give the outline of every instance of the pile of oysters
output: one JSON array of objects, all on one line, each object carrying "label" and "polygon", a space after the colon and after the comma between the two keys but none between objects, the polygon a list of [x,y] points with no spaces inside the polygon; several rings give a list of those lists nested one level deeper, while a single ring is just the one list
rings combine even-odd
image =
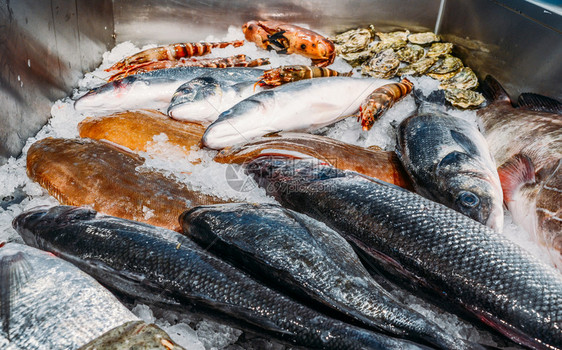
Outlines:
[{"label": "pile of oysters", "polygon": [[369,28],[353,29],[337,35],[331,38],[335,45],[337,54],[354,67],[361,67],[362,74],[380,78],[389,79],[397,76],[415,75],[413,76],[425,75],[441,81],[439,88],[444,90],[446,99],[454,106],[461,108],[472,108],[477,107],[485,101],[484,96],[478,92],[474,91],[478,85],[478,78],[470,67],[465,67],[461,59],[452,55],[453,43],[441,42],[440,37],[431,32],[411,33],[407,30],[385,33],[375,31],[373,25]]}]

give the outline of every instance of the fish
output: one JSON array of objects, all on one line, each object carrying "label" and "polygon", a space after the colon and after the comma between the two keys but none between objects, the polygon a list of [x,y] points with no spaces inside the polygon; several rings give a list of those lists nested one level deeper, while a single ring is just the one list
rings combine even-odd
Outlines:
[{"label": "fish", "polygon": [[149,304],[154,303],[177,312],[185,310],[212,315],[224,322],[233,321],[240,327],[271,336],[284,342],[313,349],[396,349],[401,348],[424,349],[413,343],[368,331],[327,317],[265,286],[231,265],[214,256],[185,236],[176,232],[142,223],[98,214],[95,210],[77,207],[58,206],[53,208],[34,210],[22,213],[15,218],[13,224],[26,243],[60,256],[88,273],[113,290]]},{"label": "fish", "polygon": [[78,124],[78,129],[80,137],[98,140],[106,140],[125,147],[134,151],[147,151],[147,145],[154,140],[155,136],[165,134],[168,142],[181,148],[184,153],[189,154],[192,148],[198,145],[205,129],[202,125],[195,123],[191,123],[176,121],[171,119],[164,114],[154,110],[138,110],[116,113],[105,116],[88,117]]},{"label": "fish", "polygon": [[287,132],[261,137],[249,142],[225,148],[217,153],[214,159],[217,163],[242,164],[247,163],[258,157],[277,156],[282,156],[299,159],[312,157],[340,169],[355,171],[413,191],[412,184],[400,161],[394,152],[362,147],[346,143],[324,136],[302,133],[293,133]]},{"label": "fish", "polygon": [[477,349],[477,344],[468,344],[447,334],[444,330],[415,311],[399,302],[376,282],[363,266],[352,248],[343,237],[323,224],[302,214],[275,205],[263,204],[234,203],[228,204],[197,207],[183,213],[180,218],[184,233],[209,251],[243,269],[255,278],[261,278],[264,282],[269,281],[271,286],[286,293],[289,289],[307,305],[318,302],[341,313],[368,328],[417,342],[424,342],[441,349]]},{"label": "fish", "polygon": [[437,110],[427,111],[422,108],[418,113],[403,120],[398,127],[396,152],[414,185],[417,193],[427,198],[443,204],[499,232],[503,231],[503,194],[496,164],[489,150],[486,140],[475,125],[461,118],[452,116]]},{"label": "fish", "polygon": [[308,161],[292,162],[282,159],[258,158],[247,165],[246,170],[266,192],[286,208],[297,211],[323,222],[346,238],[366,260],[366,266],[371,271],[383,274],[405,288],[434,297],[429,300],[439,307],[458,310],[459,316],[482,325],[486,324],[516,342],[534,349],[562,348],[562,275],[556,270],[537,259],[503,235],[456,211],[399,187],[359,174]]},{"label": "fish", "polygon": [[264,71],[263,69],[241,67],[227,68],[187,67],[177,67],[166,69],[161,69],[141,74],[131,75],[124,78],[107,83],[92,89],[75,101],[74,106],[75,110],[82,113],[97,114],[105,114],[140,109],[155,109],[165,112],[168,107],[173,96],[178,87],[194,78],[204,75],[223,81],[237,82],[251,80],[257,81]]},{"label": "fish", "polygon": [[209,125],[202,138],[203,145],[209,148],[217,150],[243,142],[247,142],[257,137],[274,132],[285,131],[311,131],[334,123],[357,112],[364,99],[375,89],[388,83],[388,80],[371,78],[331,77],[302,80],[279,86],[274,89],[262,91],[241,101],[229,109],[221,113],[216,121]]},{"label": "fish", "polygon": [[264,89],[255,85],[256,81],[239,82],[234,84],[216,79],[211,77],[203,76],[192,80],[180,86],[174,94],[167,110],[167,114],[173,119],[208,124],[214,122],[223,111],[230,108],[242,100]]},{"label": "fish", "polygon": [[483,133],[487,140],[492,154],[496,161],[504,195],[504,201],[508,209],[512,213],[513,221],[524,229],[538,243],[548,247],[551,261],[562,271],[562,113],[554,113],[562,106],[557,101],[532,94],[524,94],[520,97],[521,107],[514,108],[508,95],[494,77],[488,76],[481,85],[487,98],[491,101],[488,106],[477,111],[483,128]]},{"label": "fish", "polygon": [[140,320],[134,314],[118,301],[116,297],[94,279],[70,263],[45,252],[29,246],[16,243],[8,243],[0,247],[0,275],[2,283],[0,285],[0,313],[2,320],[2,331],[0,335],[13,347],[29,350],[36,349],[75,349],[102,335],[108,331],[125,323]]},{"label": "fish", "polygon": [[62,204],[75,205],[87,205],[106,214],[139,221],[171,229],[179,230],[178,216],[187,208],[202,204],[213,204],[225,202],[225,200],[190,189],[186,185],[155,170],[139,169],[144,163],[144,158],[106,142],[88,139],[67,139],[47,138],[33,143],[27,154],[27,173],[30,179],[38,183]]}]

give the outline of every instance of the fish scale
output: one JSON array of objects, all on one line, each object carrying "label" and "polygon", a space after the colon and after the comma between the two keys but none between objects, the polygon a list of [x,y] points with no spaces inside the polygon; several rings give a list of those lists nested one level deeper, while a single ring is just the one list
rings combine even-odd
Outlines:
[{"label": "fish scale", "polygon": [[[317,164],[312,168],[308,162],[290,162],[272,159],[257,159],[248,166],[248,171],[254,175],[258,183],[285,206],[311,216],[326,223],[374,257],[377,252],[391,258],[410,274],[418,277],[420,283],[443,295],[451,302],[464,308],[515,341],[537,349],[562,348],[562,278],[557,271],[539,261],[507,239],[475,221],[446,207],[394,186],[348,171],[339,171],[335,175],[335,169]],[[396,267],[391,273],[401,274]]]},{"label": "fish scale", "polygon": [[52,252],[71,262],[109,287],[133,298],[170,307],[177,311],[192,306],[199,312],[211,311],[218,314],[222,321],[235,318],[237,326],[269,334],[281,340],[314,349],[424,349],[415,344],[367,331],[327,317],[282,295],[255,281],[249,276],[205,251],[186,237],[172,231],[145,224],[108,216],[98,216],[95,211],[83,208],[60,206],[45,210],[38,210],[22,213],[14,221],[14,226],[27,243]]}]

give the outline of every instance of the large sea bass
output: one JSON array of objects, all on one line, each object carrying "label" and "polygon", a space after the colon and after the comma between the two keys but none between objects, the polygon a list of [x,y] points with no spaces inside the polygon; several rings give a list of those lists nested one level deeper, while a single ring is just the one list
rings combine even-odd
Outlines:
[{"label": "large sea bass", "polygon": [[[562,271],[562,105],[558,102],[529,94],[522,94],[519,99],[520,108],[514,108],[506,92],[496,80],[488,76],[483,83],[484,92],[493,100],[488,107],[478,110],[477,114],[481,118],[484,133],[497,164],[504,192],[504,200],[509,211],[513,213],[513,220],[525,229],[537,241],[555,250],[552,260]],[[544,111],[531,110],[540,109]]]},{"label": "large sea bass", "polygon": [[217,68],[195,67],[178,67],[166,69],[157,70],[146,73],[129,76],[122,79],[110,82],[93,89],[75,101],[75,109],[80,112],[91,113],[109,113],[140,109],[157,109],[165,112],[176,90],[183,84],[197,77],[204,76],[212,78],[222,82],[229,82],[233,83],[245,81],[257,81],[264,71],[256,68]]},{"label": "large sea bass", "polygon": [[[91,341],[99,341],[105,339],[109,331],[123,331],[133,327],[137,332],[149,329],[158,333],[159,338],[144,335],[145,346],[152,345],[151,349],[182,349],[174,345],[167,335],[153,325],[149,326],[145,324],[116,299],[110,292],[99,284],[96,280],[68,262],[32,247],[15,243],[9,243],[0,247],[0,315],[2,319],[2,330],[0,334],[0,344],[3,349],[76,349]],[[132,340],[128,331],[124,339]]]},{"label": "large sea bass", "polygon": [[60,256],[74,264],[114,290],[138,300],[172,308],[176,311],[183,309],[199,312],[210,312],[225,321],[235,319],[238,326],[269,334],[281,340],[308,348],[323,349],[421,349],[417,345],[368,331],[327,317],[284,296],[256,281],[246,274],[212,255],[186,237],[176,232],[137,222],[101,215],[90,209],[65,206],[58,206],[50,209],[25,212],[14,219],[14,226],[27,243]]},{"label": "large sea bass", "polygon": [[370,276],[351,247],[341,235],[319,222],[305,215],[274,205],[258,205],[241,203],[198,207],[184,213],[181,218],[184,233],[210,251],[242,268],[257,278],[261,278],[280,290],[292,290],[306,302],[315,301],[334,309],[370,328],[415,341],[427,342],[441,349],[475,349],[479,347],[474,344],[469,345],[451,336],[438,326],[415,311],[397,301]]},{"label": "large sea bass", "polygon": [[413,280],[426,289],[466,310],[515,341],[535,349],[562,348],[562,276],[554,269],[542,263],[500,234],[460,213],[401,188],[355,173],[316,164],[313,168],[310,162],[299,162],[277,159],[258,159],[248,165],[248,170],[266,190],[285,206],[318,219],[337,231],[371,257],[371,262],[406,283]]},{"label": "large sea bass", "polygon": [[495,162],[489,151],[485,138],[478,130],[476,126],[466,120],[446,114],[432,106],[422,103],[416,115],[409,117],[400,123],[397,133],[397,153],[412,181],[417,193],[427,198],[443,204],[466,215],[479,222],[486,225],[499,232],[503,230],[503,193]]},{"label": "large sea bass", "polygon": [[357,112],[364,99],[377,88],[391,81],[371,78],[365,79],[346,77],[328,77],[324,78],[302,80],[284,85],[271,90],[263,91],[241,101],[221,114],[216,121],[208,127],[202,139],[204,145],[213,149],[220,149],[274,132],[283,131],[311,131],[334,123]]}]

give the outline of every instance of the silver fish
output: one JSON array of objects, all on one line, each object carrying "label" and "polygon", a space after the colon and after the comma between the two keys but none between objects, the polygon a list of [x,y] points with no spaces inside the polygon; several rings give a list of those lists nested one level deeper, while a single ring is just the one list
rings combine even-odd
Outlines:
[{"label": "silver fish", "polygon": [[375,89],[390,82],[389,80],[371,78],[365,79],[345,77],[328,77],[324,78],[302,80],[280,86],[272,90],[263,91],[243,100],[221,114],[217,120],[208,127],[202,139],[203,144],[208,148],[219,149],[252,139],[269,133],[281,131],[311,131],[334,123],[357,112],[364,99]]},{"label": "silver fish", "polygon": [[406,118],[400,125],[397,132],[397,154],[414,184],[416,192],[429,199],[436,201],[462,213],[481,223],[486,225],[499,232],[503,230],[503,194],[495,162],[491,155],[485,138],[474,125],[463,119],[435,110],[429,113],[422,113]]},{"label": "silver fish", "polygon": [[541,262],[502,235],[460,213],[401,188],[356,173],[305,161],[258,158],[247,165],[247,171],[254,175],[259,185],[286,207],[308,215],[325,223],[355,245],[377,272],[391,275],[396,282],[408,288],[413,282],[417,291],[433,293],[435,305],[462,309],[514,341],[534,349],[562,349],[562,274]]},{"label": "silver fish", "polygon": [[199,123],[210,123],[215,121],[222,112],[244,99],[264,89],[257,85],[255,81],[241,82],[233,84],[210,77],[203,76],[194,79],[180,86],[174,94],[167,110],[167,114],[174,119]]},{"label": "silver fish", "polygon": [[506,92],[494,78],[488,76],[481,85],[485,93],[492,101],[488,106],[477,111],[483,126],[483,131],[497,164],[504,193],[504,200],[513,217],[513,221],[525,229],[534,240],[554,250],[551,254],[551,261],[562,271],[562,123],[561,104],[555,100],[531,94],[522,94],[519,101],[520,107],[514,108]]},{"label": "silver fish", "polygon": [[91,277],[70,263],[47,253],[31,247],[15,243],[9,243],[0,248],[0,275],[1,279],[0,292],[1,311],[3,322],[3,331],[1,335],[13,345],[25,349],[76,349],[112,329],[130,321],[140,321],[137,317],[124,306],[107,290]]},{"label": "silver fish", "polygon": [[102,114],[139,109],[157,109],[161,111],[165,111],[178,87],[194,78],[203,75],[214,78],[220,81],[237,82],[252,80],[257,81],[264,71],[256,68],[218,68],[196,67],[175,67],[177,68],[162,69],[126,77],[122,79],[110,82],[95,88],[76,100],[74,107],[79,112],[95,114]]}]

